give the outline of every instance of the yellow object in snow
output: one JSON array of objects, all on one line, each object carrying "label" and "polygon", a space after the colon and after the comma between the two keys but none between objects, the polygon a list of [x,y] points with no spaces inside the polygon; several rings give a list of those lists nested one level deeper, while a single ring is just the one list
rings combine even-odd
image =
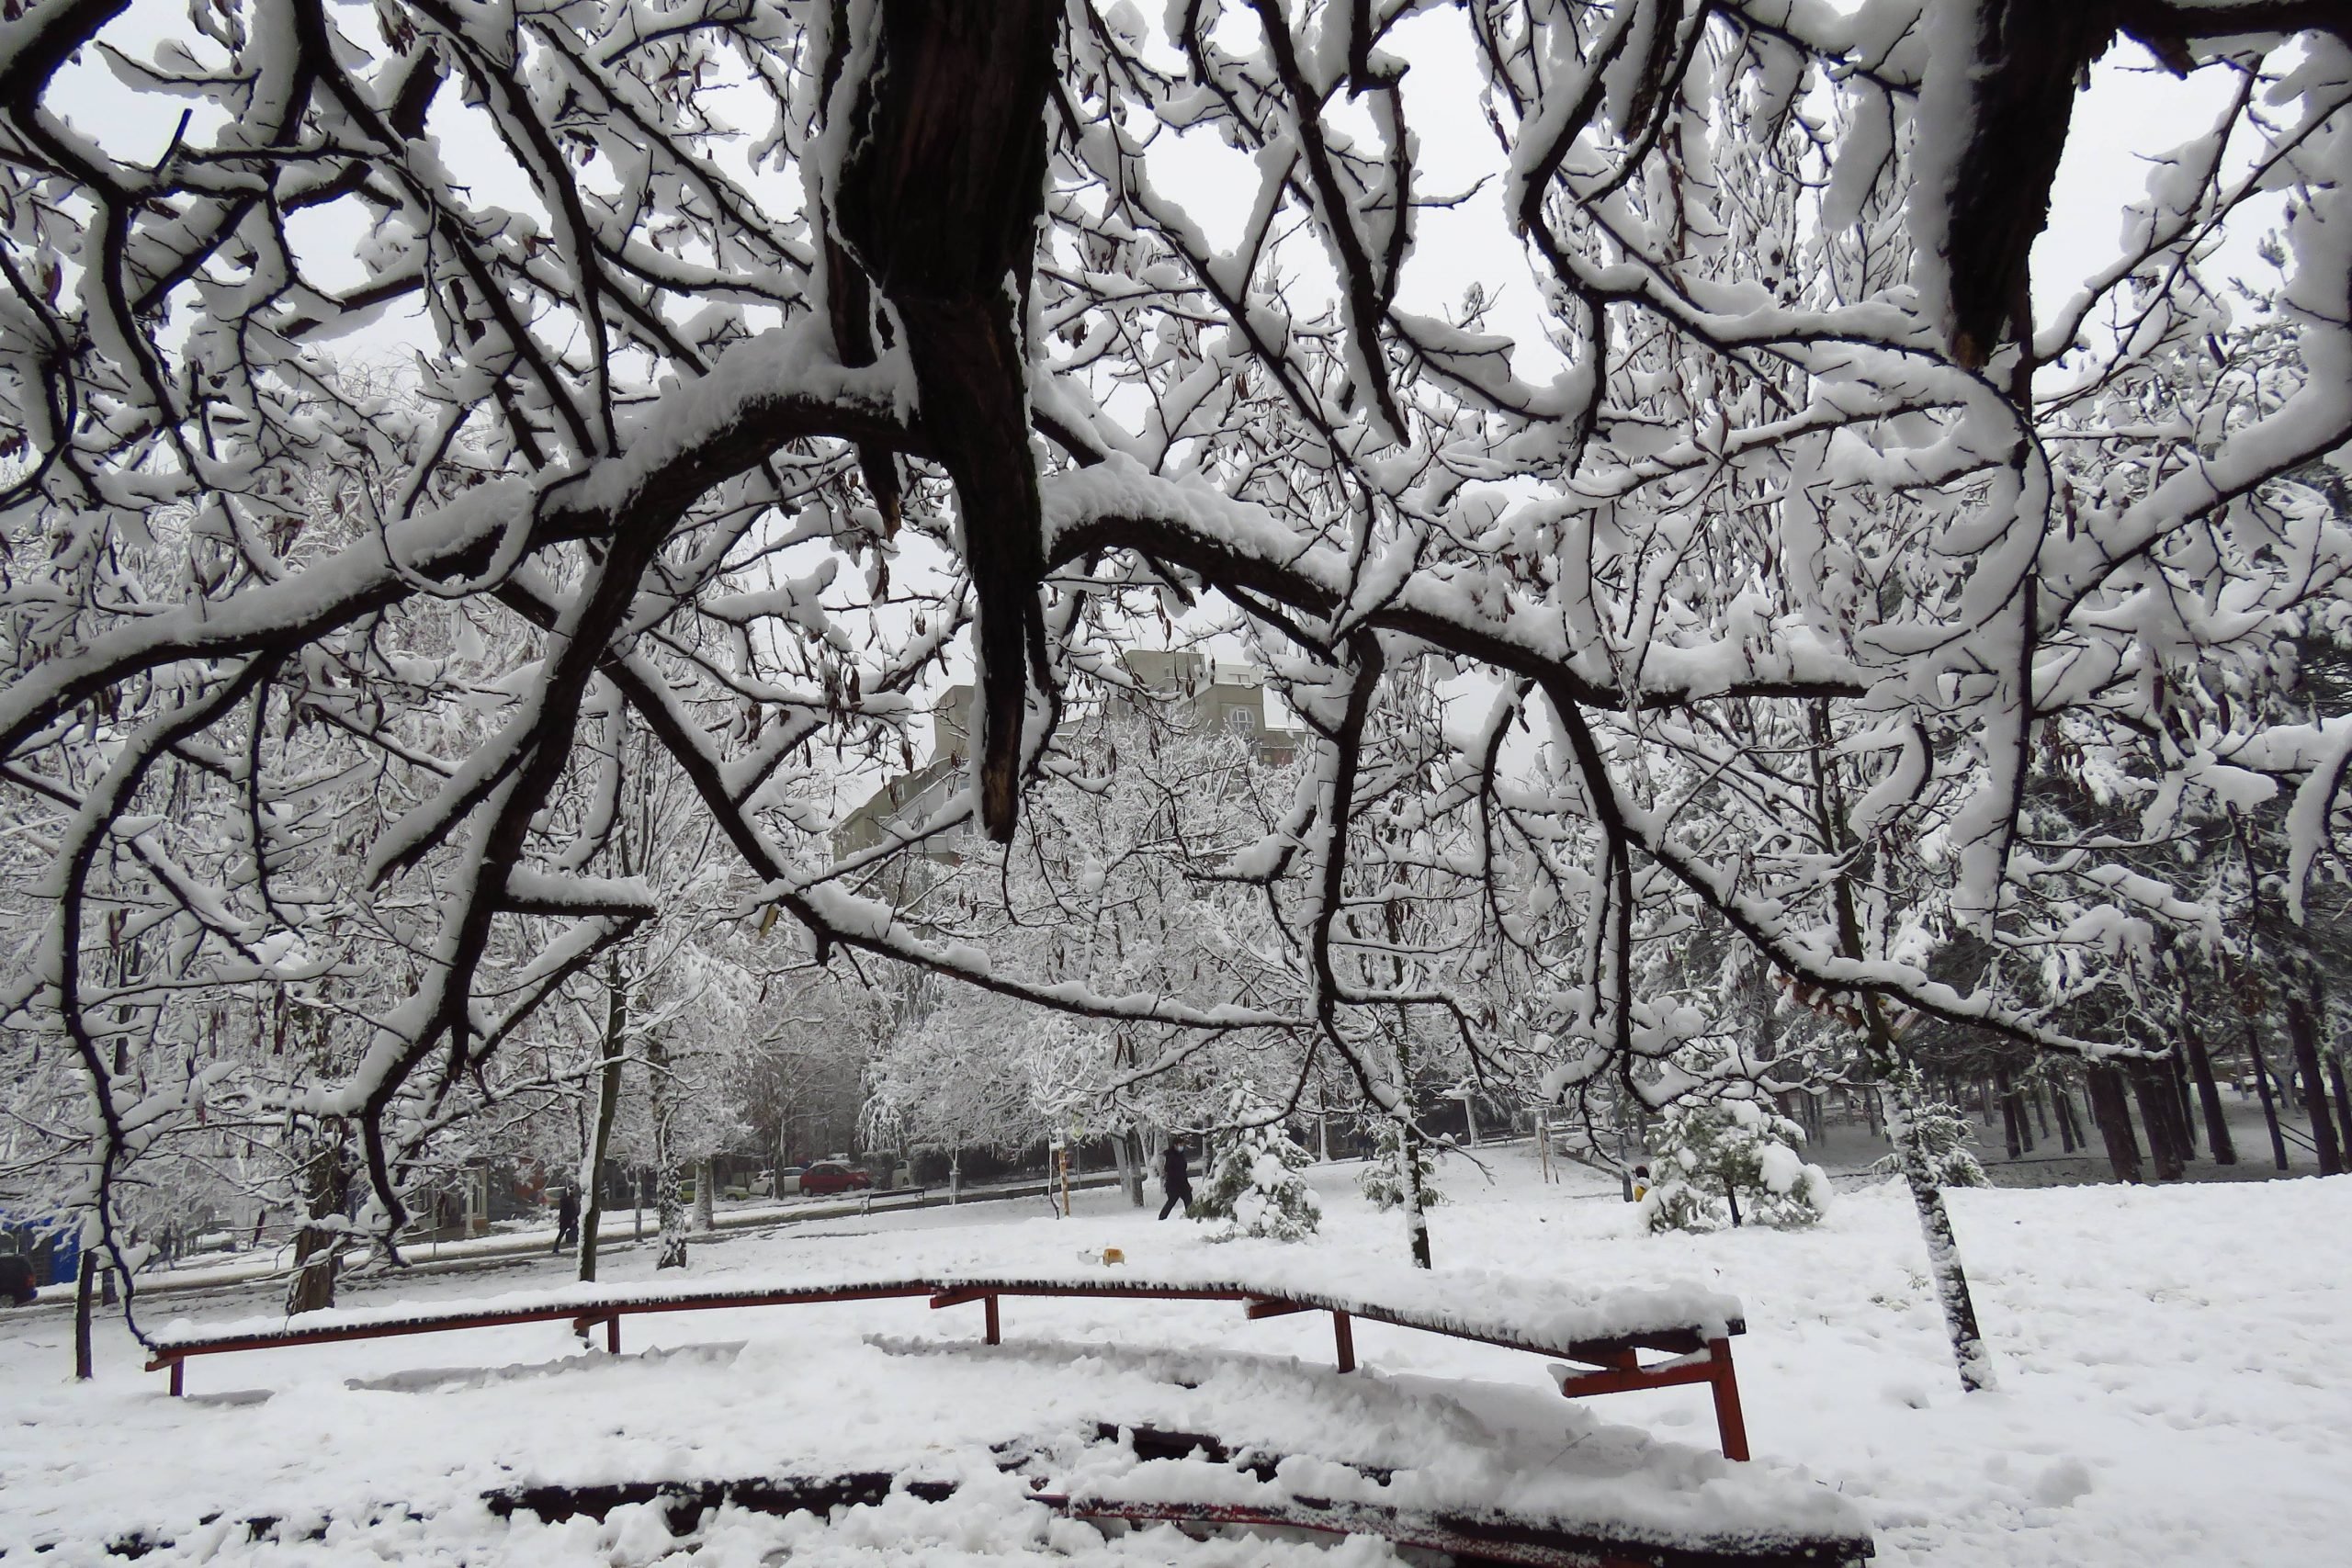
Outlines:
[{"label": "yellow object in snow", "polygon": [[1106,1265],[1123,1264],[1125,1260],[1123,1249],[1115,1247],[1107,1247],[1103,1249],[1102,1261]]}]

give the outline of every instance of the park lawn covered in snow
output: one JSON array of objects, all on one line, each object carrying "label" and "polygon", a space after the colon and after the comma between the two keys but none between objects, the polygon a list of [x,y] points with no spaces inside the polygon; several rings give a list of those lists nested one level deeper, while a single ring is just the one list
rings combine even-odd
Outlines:
[{"label": "park lawn covered in snow", "polygon": [[[171,1402],[119,1326],[106,1332],[95,1384],[70,1382],[70,1320],[53,1310],[0,1317],[0,1549],[52,1546],[43,1562],[99,1561],[105,1540],[136,1531],[177,1544],[148,1561],[645,1563],[805,1562],[1314,1562],[1346,1568],[1394,1560],[1379,1543],[1189,1542],[1164,1527],[1115,1540],[1031,1505],[988,1464],[988,1444],[1052,1423],[1106,1418],[1170,1427],[1245,1412],[1287,1451],[1378,1462],[1410,1458],[1498,1496],[1542,1496],[1547,1458],[1589,1474],[1627,1462],[1728,1486],[1703,1388],[1558,1402],[1536,1357],[1359,1323],[1358,1355],[1377,1374],[1340,1405],[1329,1398],[1329,1325],[1320,1314],[1246,1324],[1232,1304],[1007,1301],[1001,1352],[978,1348],[979,1309],[895,1302],[628,1319],[624,1357],[583,1351],[560,1324],[236,1355],[191,1362],[188,1400]],[[1742,1297],[1750,1331],[1736,1343],[1758,1479],[1834,1490],[1871,1521],[1882,1562],[1961,1565],[2334,1562],[2352,1523],[2352,1348],[2345,1331],[2352,1181],[1954,1193],[1961,1240],[1999,1362],[1997,1393],[1963,1398],[1951,1372],[1906,1197],[1893,1186],[1845,1191],[1817,1231],[1652,1237],[1587,1173],[1544,1186],[1523,1148],[1487,1150],[1492,1183],[1454,1159],[1440,1174],[1454,1201],[1431,1215],[1439,1267],[1503,1268],[1595,1289],[1688,1280]],[[839,1222],[697,1248],[693,1275],[897,1265],[1080,1268],[1114,1245],[1144,1268],[1207,1247],[1199,1231],[1136,1213],[1106,1191],[1060,1223],[1023,1202]],[[728,1478],[882,1466],[967,1481],[944,1505],[901,1497],[825,1522],[723,1512],[681,1541],[646,1507],[558,1526],[493,1519],[478,1500],[485,1489],[537,1482]],[[1401,1254],[1401,1223],[1367,1211],[1344,1164],[1314,1169],[1333,1261]],[[406,1281],[351,1294],[350,1305],[489,1295],[560,1279],[552,1262],[535,1273]],[[229,1523],[262,1515],[330,1524],[324,1542],[247,1542]],[[251,1296],[209,1305],[198,1321],[252,1316]],[[625,1255],[607,1277],[649,1276],[650,1250]]]}]

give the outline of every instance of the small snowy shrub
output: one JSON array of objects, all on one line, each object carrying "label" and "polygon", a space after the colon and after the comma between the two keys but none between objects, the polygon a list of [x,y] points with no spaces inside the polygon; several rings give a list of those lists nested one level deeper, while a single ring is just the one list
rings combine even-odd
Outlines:
[{"label": "small snowy shrub", "polygon": [[1653,1184],[1638,1207],[1651,1232],[1713,1230],[1728,1223],[1727,1201],[1736,1200],[1743,1219],[1780,1228],[1797,1228],[1815,1224],[1826,1211],[1831,1189],[1826,1172],[1803,1159],[1797,1149],[1804,1135],[1798,1124],[1750,1100],[1725,1100],[1680,1106],[1668,1111],[1653,1159]]},{"label": "small snowy shrub", "polygon": [[[1207,1182],[1192,1210],[1195,1217],[1227,1221],[1223,1237],[1251,1236],[1296,1241],[1317,1231],[1320,1217],[1319,1201],[1298,1172],[1310,1162],[1307,1153],[1289,1137],[1278,1121],[1242,1125],[1217,1157]],[[1236,1122],[1243,1122],[1253,1108],[1243,1095],[1236,1095],[1233,1107]]]},{"label": "small snowy shrub", "polygon": [[[1374,1155],[1359,1177],[1359,1190],[1378,1211],[1386,1212],[1401,1206],[1406,1200],[1403,1180],[1404,1137],[1398,1122],[1384,1117],[1377,1122]],[[1435,1158],[1430,1145],[1424,1141],[1416,1145],[1415,1156],[1424,1210],[1447,1201],[1434,1183]]]},{"label": "small snowy shrub", "polygon": [[[1973,1127],[1959,1108],[1947,1102],[1921,1099],[1924,1082],[1917,1068],[1905,1067],[1888,1078],[1886,1133],[1895,1150],[1873,1165],[1874,1173],[1903,1175],[1906,1145],[1925,1163],[1928,1180],[1939,1187],[1982,1188],[1991,1184],[1969,1146],[1973,1141]],[[1907,1100],[1913,1107],[1906,1116],[1900,1107]]]}]

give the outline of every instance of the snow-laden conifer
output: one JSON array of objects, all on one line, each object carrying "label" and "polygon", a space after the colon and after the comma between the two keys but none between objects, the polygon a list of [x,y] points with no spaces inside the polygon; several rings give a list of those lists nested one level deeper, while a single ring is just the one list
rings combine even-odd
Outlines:
[{"label": "snow-laden conifer", "polygon": [[1300,1173],[1311,1160],[1261,1099],[1245,1089],[1232,1095],[1228,1108],[1236,1124],[1216,1155],[1208,1181],[1199,1191],[1192,1211],[1195,1218],[1225,1221],[1221,1235],[1262,1237],[1288,1241],[1303,1240],[1320,1226],[1321,1204]]},{"label": "snow-laden conifer", "polygon": [[1820,1166],[1805,1162],[1797,1149],[1805,1136],[1797,1123],[1748,1099],[1690,1102],[1669,1110],[1653,1147],[1652,1184],[1639,1204],[1642,1217],[1652,1231],[1713,1229],[1747,1219],[1782,1229],[1815,1224],[1826,1211],[1831,1194],[1827,1176]]},{"label": "snow-laden conifer", "polygon": [[1358,1177],[1358,1187],[1363,1197],[1376,1209],[1385,1213],[1403,1205],[1408,1198],[1404,1167],[1408,1143],[1419,1180],[1420,1203],[1424,1208],[1441,1205],[1447,1201],[1434,1181],[1435,1157],[1426,1138],[1408,1136],[1402,1125],[1394,1118],[1383,1117],[1375,1122],[1374,1155]]}]

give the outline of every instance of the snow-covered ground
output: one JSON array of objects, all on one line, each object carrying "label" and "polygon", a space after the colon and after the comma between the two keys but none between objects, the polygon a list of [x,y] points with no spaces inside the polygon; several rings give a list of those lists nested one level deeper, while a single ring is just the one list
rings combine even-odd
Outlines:
[{"label": "snow-covered ground", "polygon": [[[1046,1562],[1374,1564],[1396,1560],[1380,1543],[1190,1542],[1164,1526],[1116,1540],[1035,1506],[984,1462],[988,1446],[1046,1419],[1182,1423],[1254,1411],[1292,1452],[1443,1465],[1490,1453],[1494,1495],[1637,1461],[1700,1488],[1728,1485],[1702,1388],[1559,1403],[1534,1357],[1360,1323],[1356,1347],[1374,1376],[1340,1400],[1330,1392],[1329,1321],[1318,1314],[1246,1324],[1232,1304],[1007,1301],[1002,1351],[978,1348],[978,1309],[904,1302],[628,1319],[624,1357],[584,1351],[559,1324],[198,1359],[176,1403],[117,1325],[105,1330],[95,1383],[70,1381],[70,1319],[53,1311],[0,1316],[0,1555],[87,1562],[128,1533],[176,1542],[148,1562],[652,1563],[814,1562]],[[1907,1201],[1896,1188],[1848,1190],[1820,1230],[1652,1239],[1590,1172],[1545,1186],[1524,1146],[1489,1152],[1492,1183],[1453,1159],[1442,1178],[1457,1201],[1431,1216],[1439,1266],[1500,1268],[1593,1288],[1690,1280],[1742,1297],[1749,1333],[1736,1344],[1758,1485],[1830,1489],[1862,1511],[1886,1564],[2315,1563],[2337,1560],[2352,1530],[2352,1179],[2130,1190],[2098,1187],[1955,1193],[1962,1247],[2000,1361],[1998,1392],[1963,1398],[1952,1379]],[[1196,1230],[1126,1209],[1112,1190],[1087,1194],[1066,1223],[1013,1204],[836,1220],[699,1250],[695,1275],[904,1263],[1077,1266],[1115,1246],[1142,1266],[1205,1246]],[[723,1512],[681,1540],[647,1507],[557,1525],[492,1519],[479,1495],[525,1482],[727,1478],[914,1463],[967,1481],[945,1504],[900,1497],[824,1522]],[[1396,1258],[1402,1230],[1353,1197],[1351,1165],[1317,1170],[1328,1213],[1318,1249]],[[514,1289],[511,1271],[495,1283],[445,1277],[380,1287],[351,1305]],[[243,1520],[330,1521],[324,1540],[247,1541]],[[261,1297],[209,1303],[201,1317],[250,1317]],[[613,1273],[646,1277],[651,1256],[633,1253]]]}]

